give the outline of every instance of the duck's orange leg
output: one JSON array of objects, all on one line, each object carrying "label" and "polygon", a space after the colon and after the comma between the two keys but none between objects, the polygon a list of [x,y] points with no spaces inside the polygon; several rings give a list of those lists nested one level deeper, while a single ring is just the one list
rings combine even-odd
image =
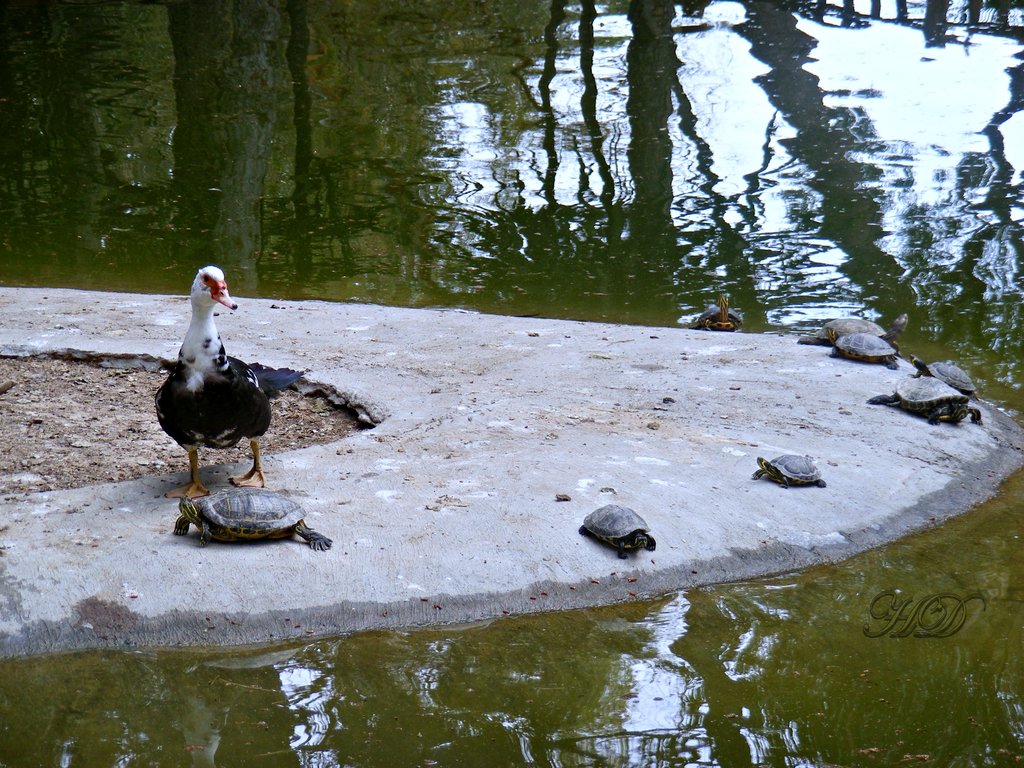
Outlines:
[{"label": "duck's orange leg", "polygon": [[252,439],[250,442],[253,458],[253,464],[251,469],[245,475],[230,478],[230,482],[237,486],[262,488],[266,486],[265,477],[261,463],[259,443],[257,439]]},{"label": "duck's orange leg", "polygon": [[196,498],[209,495],[209,491],[199,478],[199,466],[198,449],[194,447],[187,448],[189,461],[191,481],[187,486],[169,491],[165,493],[165,498],[179,498],[183,497]]}]

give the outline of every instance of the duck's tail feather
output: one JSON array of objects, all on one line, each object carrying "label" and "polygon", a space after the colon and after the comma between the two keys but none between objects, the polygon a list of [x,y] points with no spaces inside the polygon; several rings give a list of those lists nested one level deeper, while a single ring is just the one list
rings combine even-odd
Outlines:
[{"label": "duck's tail feather", "polygon": [[258,363],[250,363],[249,367],[257,377],[260,388],[268,397],[272,397],[295,382],[303,376],[306,371],[298,371],[287,368],[270,368]]}]

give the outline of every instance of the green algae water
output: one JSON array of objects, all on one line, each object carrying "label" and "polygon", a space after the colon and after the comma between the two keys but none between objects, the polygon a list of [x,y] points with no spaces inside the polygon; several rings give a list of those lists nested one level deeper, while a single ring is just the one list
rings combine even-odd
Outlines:
[{"label": "green algae water", "polygon": [[[1024,404],[1020,265],[1024,141],[1020,12],[1010,5],[912,3],[893,8],[808,6],[783,2],[358,2],[176,0],[168,3],[0,3],[0,284],[184,294],[198,265],[220,263],[236,296],[324,299],[670,326],[688,322],[725,291],[751,331],[808,332],[829,317],[853,312],[886,324],[901,311],[911,315],[901,346],[926,360],[954,358],[979,382],[983,396],[1018,413]],[[289,647],[85,653],[0,662],[0,766],[635,766],[1016,765],[1024,761],[1022,478],[1015,477],[996,499],[943,526],[833,566],[773,579],[692,591],[645,603],[409,633],[372,633]]]}]

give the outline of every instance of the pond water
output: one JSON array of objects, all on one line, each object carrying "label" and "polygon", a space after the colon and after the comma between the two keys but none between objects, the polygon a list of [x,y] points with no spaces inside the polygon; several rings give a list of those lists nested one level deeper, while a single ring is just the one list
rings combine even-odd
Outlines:
[{"label": "pond water", "polygon": [[[752,331],[806,332],[828,317],[851,313],[887,322],[904,310],[911,316],[901,347],[925,359],[955,359],[980,383],[984,396],[1017,413],[1024,406],[1020,263],[1024,129],[1020,14],[1009,2],[828,6],[779,2],[560,2],[445,0],[177,0],[168,3],[58,2],[0,3],[0,283],[183,294],[199,264],[220,263],[236,296],[311,298],[673,326],[689,320],[724,291]],[[997,498],[958,520],[835,566],[778,578],[687,592],[648,603],[409,633],[371,633],[301,646],[249,649],[88,653],[0,662],[0,766],[255,765],[354,766],[1018,765],[1024,760],[1024,567],[1019,559],[1024,478],[1015,477]]]}]

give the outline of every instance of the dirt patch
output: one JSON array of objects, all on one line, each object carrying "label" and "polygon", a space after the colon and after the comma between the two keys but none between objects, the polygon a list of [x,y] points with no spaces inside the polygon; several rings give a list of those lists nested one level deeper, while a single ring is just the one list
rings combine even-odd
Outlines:
[{"label": "dirt patch", "polygon": [[[91,363],[44,358],[4,358],[0,360],[0,494],[54,490],[187,471],[187,453],[162,431],[155,416],[154,395],[167,374],[136,367],[110,368]],[[351,413],[318,396],[306,396],[289,388],[272,401],[273,421],[260,446],[264,456],[337,440],[359,428]],[[233,448],[222,450],[200,449],[201,466],[251,462],[248,443],[244,441]]]}]

